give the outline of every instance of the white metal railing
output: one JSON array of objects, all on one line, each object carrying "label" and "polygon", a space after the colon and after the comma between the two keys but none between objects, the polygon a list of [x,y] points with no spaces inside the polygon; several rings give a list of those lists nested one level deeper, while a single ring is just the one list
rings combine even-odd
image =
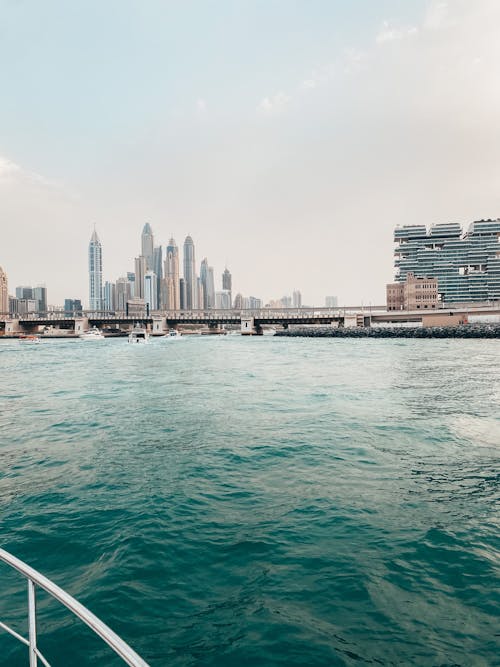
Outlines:
[{"label": "white metal railing", "polygon": [[28,640],[1,621],[0,626],[19,641],[28,646],[30,667],[37,667],[39,660],[46,667],[50,667],[49,663],[37,647],[36,612],[36,586],[40,587],[65,606],[86,624],[114,650],[116,654],[132,667],[148,667],[147,663],[124,641],[105,624],[84,606],[58,586],[36,570],[0,547],[0,560],[4,562],[22,574],[28,580]]}]

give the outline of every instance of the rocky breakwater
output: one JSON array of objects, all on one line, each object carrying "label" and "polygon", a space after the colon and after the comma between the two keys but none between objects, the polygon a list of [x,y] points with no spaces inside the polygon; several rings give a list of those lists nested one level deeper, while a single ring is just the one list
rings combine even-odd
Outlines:
[{"label": "rocky breakwater", "polygon": [[276,336],[289,337],[347,338],[496,338],[500,338],[500,324],[469,324],[464,325],[441,327],[352,327],[348,328],[320,327],[296,327],[276,332]]}]

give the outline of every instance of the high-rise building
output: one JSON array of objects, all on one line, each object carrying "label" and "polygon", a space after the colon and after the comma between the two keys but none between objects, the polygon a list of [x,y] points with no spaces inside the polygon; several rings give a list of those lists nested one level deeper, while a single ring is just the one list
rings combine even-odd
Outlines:
[{"label": "high-rise building", "polygon": [[232,278],[231,274],[227,268],[228,267],[226,267],[222,275],[222,289],[229,292],[229,293],[231,297],[232,291]]},{"label": "high-rise building", "polygon": [[9,304],[8,285],[8,281],[6,272],[0,266],[0,313],[5,314],[9,314]]},{"label": "high-rise building", "polygon": [[47,290],[45,286],[41,285],[33,288],[33,297],[38,303],[38,312],[43,313],[47,312]]},{"label": "high-rise building", "polygon": [[149,310],[150,312],[158,309],[157,294],[157,278],[155,272],[151,270],[147,270],[144,279],[144,300],[147,308],[149,305]]},{"label": "high-rise building", "polygon": [[185,294],[185,309],[189,310],[198,308],[197,298],[198,294],[196,275],[195,252],[194,244],[192,238],[188,235],[185,240],[184,245],[184,272]]},{"label": "high-rise building", "polygon": [[180,290],[180,309],[185,311],[186,307],[186,291],[185,282],[184,278],[180,278],[179,282]]},{"label": "high-rise building", "polygon": [[325,299],[325,307],[328,308],[337,308],[338,306],[338,298],[335,296],[326,296]]},{"label": "high-rise building", "polygon": [[251,296],[250,297],[244,298],[243,301],[243,309],[247,309],[256,310],[260,309],[262,306],[262,300],[258,298]]},{"label": "high-rise building", "polygon": [[166,255],[164,265],[165,295],[165,303],[162,305],[168,310],[177,310],[181,308],[180,297],[179,266],[179,257],[178,248],[173,238],[171,238],[166,249]]},{"label": "high-rise building", "polygon": [[162,254],[162,246],[155,246],[153,254],[153,271],[155,272],[157,280],[157,308],[160,304],[160,300],[161,282],[163,277]]},{"label": "high-rise building", "polygon": [[302,304],[302,296],[300,291],[298,290],[294,290],[293,292],[292,299],[293,307],[296,308],[301,308]]},{"label": "high-rise building", "polygon": [[242,294],[238,293],[235,297],[234,300],[233,307],[235,310],[239,310],[243,309],[244,298]]},{"label": "high-rise building", "polygon": [[115,311],[116,292],[116,288],[115,284],[108,281],[104,283],[103,294],[104,309],[107,311]]},{"label": "high-rise building", "polygon": [[223,290],[215,292],[216,306],[217,309],[231,309],[231,294],[229,290]]},{"label": "high-rise building", "polygon": [[17,299],[30,299],[28,300],[34,299],[34,293],[33,287],[29,286],[17,286],[15,289],[15,294]]},{"label": "high-rise building", "polygon": [[152,229],[149,223],[145,223],[141,236],[141,255],[145,258],[146,264],[146,270],[154,270],[154,238],[153,234]]},{"label": "high-rise building", "polygon": [[102,246],[95,230],[93,231],[89,245],[89,304],[90,310],[102,310]]},{"label": "high-rise building", "polygon": [[135,273],[133,272],[127,272],[126,277],[126,278],[130,285],[129,287],[130,291],[129,297],[127,298],[133,298],[135,295]]},{"label": "high-rise building", "polygon": [[200,277],[203,287],[203,309],[210,309],[215,307],[215,291],[213,267],[208,266],[208,262],[207,258],[204,258],[201,264],[200,273]]},{"label": "high-rise building", "polygon": [[423,225],[396,227],[394,234],[394,240],[397,244],[395,251],[396,282],[405,283],[409,272],[417,278],[436,278],[438,283],[438,293],[443,302],[451,303],[485,301],[500,299],[500,219],[495,220],[482,220],[471,223],[467,232],[463,233],[460,225],[454,223],[432,225],[429,230]]},{"label": "high-rise building", "polygon": [[[133,298],[131,286],[135,283],[135,274],[128,273],[126,277],[121,277],[116,280],[115,301],[115,310],[124,314],[127,310],[127,302]],[[134,275],[134,281],[130,281],[130,275]]]},{"label": "high-rise building", "polygon": [[134,298],[144,298],[144,279],[147,269],[146,262],[146,258],[142,255],[135,258],[135,289]]},{"label": "high-rise building", "polygon": [[73,314],[78,315],[82,315],[82,304],[80,299],[64,299],[64,312]]}]

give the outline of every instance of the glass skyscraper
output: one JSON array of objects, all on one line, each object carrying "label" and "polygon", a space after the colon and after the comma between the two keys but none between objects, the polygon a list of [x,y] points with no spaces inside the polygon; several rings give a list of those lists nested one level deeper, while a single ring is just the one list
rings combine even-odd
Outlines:
[{"label": "glass skyscraper", "polygon": [[102,300],[102,246],[95,230],[94,229],[89,245],[89,306],[90,310],[102,310],[103,305]]},{"label": "glass skyscraper", "polygon": [[397,227],[394,231],[396,282],[405,282],[408,273],[412,273],[417,277],[430,277],[438,279],[438,291],[443,302],[451,303],[487,301],[500,299],[500,219],[496,220],[482,220],[471,223],[467,232],[463,233],[460,225],[454,223],[432,225],[429,230],[423,225]]},{"label": "glass skyscraper", "polygon": [[194,309],[198,308],[198,294],[195,264],[195,250],[192,238],[188,235],[185,240],[184,245],[184,274],[185,296],[185,301],[184,308],[188,309]]}]

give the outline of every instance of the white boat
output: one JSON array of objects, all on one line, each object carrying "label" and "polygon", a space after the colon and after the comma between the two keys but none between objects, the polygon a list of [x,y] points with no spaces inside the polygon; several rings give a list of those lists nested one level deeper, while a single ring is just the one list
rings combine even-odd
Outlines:
[{"label": "white boat", "polygon": [[142,326],[137,323],[131,331],[128,338],[128,343],[139,344],[147,344],[149,341],[149,334],[146,328]]},{"label": "white boat", "polygon": [[172,329],[164,336],[163,337],[170,340],[182,339],[182,335],[179,331],[175,329]]},{"label": "white boat", "polygon": [[80,334],[79,337],[80,339],[88,341],[97,340],[104,340],[104,336],[98,328],[94,326],[90,329]]},{"label": "white boat", "polygon": [[37,335],[33,335],[21,334],[18,339],[19,343],[32,345],[35,344],[40,344],[40,339]]},{"label": "white boat", "polygon": [[263,328],[262,331],[263,335],[268,336],[274,336],[276,333],[276,329],[271,327],[272,328]]}]

